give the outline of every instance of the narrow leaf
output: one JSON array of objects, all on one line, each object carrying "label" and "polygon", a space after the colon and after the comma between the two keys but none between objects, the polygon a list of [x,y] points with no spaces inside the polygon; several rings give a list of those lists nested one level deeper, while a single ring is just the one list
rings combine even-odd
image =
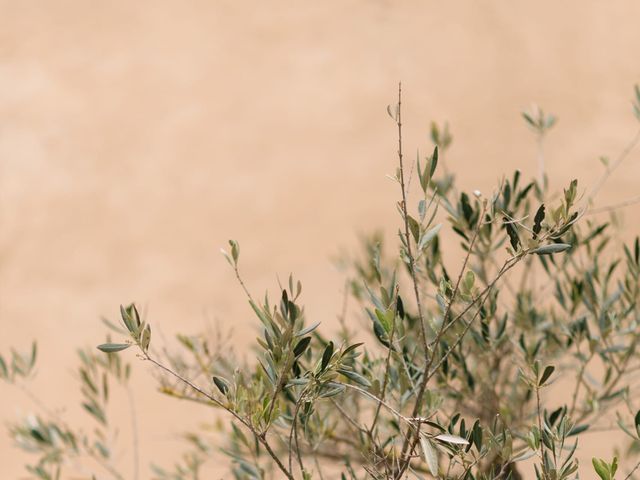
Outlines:
[{"label": "narrow leaf", "polygon": [[329,342],[324,351],[323,354],[321,362],[321,371],[324,371],[328,365],[330,361],[334,351],[334,346],[333,342]]},{"label": "narrow leaf", "polygon": [[432,156],[430,170],[430,178],[432,178],[435,172],[437,166],[439,154],[439,149],[437,145],[436,145]]},{"label": "narrow leaf", "polygon": [[370,387],[371,383],[366,378],[359,374],[355,372],[341,369],[338,369],[338,372],[344,376],[357,383],[366,387]]},{"label": "narrow leaf", "polygon": [[294,356],[297,357],[301,355],[302,355],[309,345],[311,341],[311,337],[304,337],[297,343],[294,349]]},{"label": "narrow leaf", "polygon": [[543,246],[535,249],[530,252],[540,255],[546,255],[550,254],[559,253],[568,250],[572,246],[569,244],[560,243],[556,244],[552,244]]},{"label": "narrow leaf", "polygon": [[554,371],[555,367],[551,365],[546,367],[538,384],[540,386],[542,386],[549,378]]},{"label": "narrow leaf", "polygon": [[142,335],[141,342],[141,346],[143,350],[143,351],[147,351],[150,343],[151,331],[150,325],[147,325],[144,330]]},{"label": "narrow leaf", "polygon": [[118,344],[108,343],[106,344],[102,344],[97,347],[97,348],[103,352],[108,353],[113,353],[121,351],[126,349],[130,347],[132,345],[130,344]]},{"label": "narrow leaf", "polygon": [[461,437],[455,435],[447,434],[440,434],[442,435],[438,435],[434,438],[442,442],[460,445],[468,445],[469,443],[467,440]]},{"label": "narrow leaf", "polygon": [[438,459],[437,452],[432,444],[429,439],[425,436],[421,434],[420,439],[421,445],[425,459],[425,461],[427,464],[430,472],[434,477],[438,477]]},{"label": "narrow leaf", "polygon": [[213,381],[216,386],[221,393],[226,396],[229,390],[229,386],[227,381],[221,377],[213,376]]},{"label": "narrow leaf", "polygon": [[608,469],[606,464],[602,459],[592,458],[592,462],[594,469],[600,478],[602,480],[611,480]]},{"label": "narrow leaf", "polygon": [[433,239],[437,235],[441,228],[443,224],[437,224],[426,232],[424,234],[420,240],[418,247],[420,251],[424,249]]},{"label": "narrow leaf", "polygon": [[545,208],[544,204],[542,204],[537,211],[534,219],[533,232],[533,238],[536,239],[538,234],[540,233],[542,226],[541,224],[545,217]]}]

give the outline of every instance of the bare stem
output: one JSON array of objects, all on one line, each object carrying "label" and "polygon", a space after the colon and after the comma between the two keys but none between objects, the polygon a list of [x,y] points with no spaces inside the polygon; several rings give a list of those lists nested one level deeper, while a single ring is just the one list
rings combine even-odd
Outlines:
[{"label": "bare stem", "polygon": [[633,475],[638,468],[640,468],[640,461],[639,461],[625,478],[624,480],[629,480]]},{"label": "bare stem", "polygon": [[592,209],[588,210],[585,214],[590,215],[615,211],[619,209],[634,205],[640,203],[640,196],[637,196],[630,199],[614,204],[602,207]]},{"label": "bare stem", "polygon": [[408,424],[413,427],[415,422],[411,419],[403,415],[385,401],[365,390],[361,388],[351,384],[342,383],[346,387],[354,390],[382,405],[399,419],[402,420]]},{"label": "bare stem", "polygon": [[588,201],[593,200],[604,184],[610,176],[621,164],[640,141],[640,129],[636,133],[636,134],[619,155],[615,162],[611,166],[607,168],[605,172],[598,181],[589,194],[587,198]]},{"label": "bare stem", "polygon": [[300,470],[302,475],[304,475],[304,468],[301,456],[298,442],[297,427],[297,419],[302,399],[306,392],[303,390],[300,395],[299,399],[296,403],[295,408],[293,415],[293,419],[288,441],[288,448],[289,452],[288,457],[289,471],[293,472],[292,461],[292,456],[293,448],[292,448],[294,436],[295,436],[296,449],[297,459],[299,464]]},{"label": "bare stem", "polygon": [[402,127],[401,106],[402,92],[401,83],[398,84],[398,94],[397,115],[396,120],[398,131],[398,154],[402,200],[401,207],[404,226],[404,233],[409,261],[409,269],[412,280],[414,293],[417,306],[420,323],[422,341],[425,352],[425,358],[428,358],[428,348],[425,323],[419,289],[419,285],[416,273],[415,264],[415,259],[412,252],[411,241],[407,208],[407,198],[404,174],[402,138]]},{"label": "bare stem", "polygon": [[535,390],[536,395],[537,419],[540,438],[540,446],[541,464],[543,479],[546,480],[547,478],[547,472],[545,464],[544,453],[544,443],[542,439],[543,434],[541,414],[541,409],[539,391],[539,387],[537,384]]}]

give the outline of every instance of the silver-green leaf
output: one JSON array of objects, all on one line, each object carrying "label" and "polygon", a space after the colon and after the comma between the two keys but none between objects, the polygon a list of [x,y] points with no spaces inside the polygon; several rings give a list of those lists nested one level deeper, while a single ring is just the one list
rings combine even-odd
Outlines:
[{"label": "silver-green leaf", "polygon": [[97,347],[97,348],[103,352],[108,353],[113,353],[121,351],[126,349],[130,347],[132,345],[130,344],[120,344],[108,343],[106,344],[102,344]]},{"label": "silver-green leaf", "polygon": [[436,478],[438,474],[438,459],[437,452],[435,448],[429,439],[425,436],[421,434],[420,439],[421,445],[426,462],[430,472]]},{"label": "silver-green leaf", "polygon": [[542,246],[531,251],[533,253],[540,255],[545,255],[562,252],[568,250],[572,246],[569,244],[559,243],[557,244],[553,244]]}]

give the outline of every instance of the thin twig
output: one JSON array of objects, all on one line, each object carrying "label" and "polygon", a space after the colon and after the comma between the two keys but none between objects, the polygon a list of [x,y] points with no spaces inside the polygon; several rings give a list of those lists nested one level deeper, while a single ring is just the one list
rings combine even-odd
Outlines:
[{"label": "thin twig", "polygon": [[626,476],[624,480],[629,480],[638,468],[640,468],[640,460],[634,467],[628,475]]},{"label": "thin twig", "polygon": [[239,273],[239,269],[238,268],[234,263],[233,267],[235,275],[240,285],[251,302],[253,302],[253,297],[244,283]]},{"label": "thin twig", "polygon": [[297,429],[296,427],[299,409],[301,405],[301,402],[305,394],[306,388],[300,393],[300,396],[295,406],[292,423],[289,436],[288,443],[288,459],[289,471],[293,472],[292,462],[293,442],[294,435],[295,433],[296,452],[299,465],[302,474],[304,475],[304,468],[301,457],[297,434]]},{"label": "thin twig", "polygon": [[640,203],[640,195],[632,198],[625,201],[603,207],[591,209],[586,212],[585,215],[591,215],[615,211],[619,209],[634,205]]},{"label": "thin twig", "polygon": [[[440,340],[451,324],[455,323],[455,320],[451,322],[446,322],[452,306],[458,293],[460,284],[476,240],[483,222],[487,207],[487,202],[485,199],[481,213],[472,238],[450,300],[444,313],[441,327],[432,343],[433,350],[430,356],[428,355],[429,349],[428,344],[425,348],[426,357],[426,364],[421,382],[414,406],[412,417],[418,417],[422,406],[422,401],[429,379],[429,372],[435,360],[435,353]],[[407,455],[407,450],[411,441],[411,435],[407,435],[404,440],[401,452],[401,468],[395,478],[399,480],[409,464],[409,459]],[[413,436],[413,443],[416,444],[419,437],[417,431]],[[495,284],[494,280],[491,285]]]},{"label": "thin twig", "polygon": [[591,191],[587,198],[587,202],[593,200],[611,174],[615,171],[640,141],[640,130],[638,130],[633,138],[627,145],[620,154],[616,160],[611,166],[607,168],[605,172],[598,181]]},{"label": "thin twig", "polygon": [[393,407],[385,401],[365,390],[352,384],[340,383],[348,388],[352,389],[375,401],[382,405],[388,410],[396,416],[397,418],[402,420],[411,426],[414,426],[414,421],[411,419],[403,415],[399,412]]},{"label": "thin twig", "polygon": [[257,432],[255,428],[246,420],[240,416],[234,411],[190,381],[149,356],[147,352],[143,352],[144,358],[159,368],[177,379],[206,398],[212,403],[228,412],[248,429],[249,429],[254,436],[265,448],[271,457],[276,463],[280,470],[284,473],[288,480],[295,480],[293,476],[282,463],[266,439],[266,436]]},{"label": "thin twig", "polygon": [[544,434],[542,429],[541,408],[539,390],[540,390],[539,385],[536,385],[535,391],[536,395],[537,420],[540,438],[540,448],[541,464],[543,479],[547,480],[547,472],[545,459],[544,454],[544,442],[542,438]]},{"label": "thin twig", "polygon": [[402,140],[402,128],[401,105],[402,92],[401,83],[398,84],[398,93],[397,116],[396,120],[398,131],[398,154],[402,200],[401,208],[404,226],[404,233],[409,261],[409,269],[412,280],[414,293],[416,301],[420,323],[422,340],[425,351],[425,358],[428,358],[428,350],[425,321],[423,313],[419,289],[418,281],[415,269],[415,260],[413,256],[411,245],[411,241],[407,208],[407,199],[404,175]]}]

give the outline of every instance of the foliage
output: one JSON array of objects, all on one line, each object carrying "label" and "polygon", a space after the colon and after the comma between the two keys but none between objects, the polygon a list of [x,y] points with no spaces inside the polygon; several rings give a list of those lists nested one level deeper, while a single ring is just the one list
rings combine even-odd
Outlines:
[{"label": "foliage", "polygon": [[[62,467],[72,468],[68,460],[88,454],[102,466],[101,474],[125,478],[111,462],[107,408],[111,380],[126,386],[130,368],[119,360],[125,349],[135,347],[141,359],[155,366],[161,393],[223,410],[232,419],[222,451],[229,457],[235,479],[291,478],[394,479],[408,478],[475,479],[519,479],[530,464],[537,480],[577,479],[579,470],[610,480],[622,469],[630,479],[638,466],[632,458],[640,440],[640,415],[634,374],[640,367],[637,351],[640,335],[640,239],[620,247],[611,223],[588,216],[597,189],[585,196],[575,179],[557,196],[548,191],[544,171],[539,180],[525,181],[519,171],[501,180],[493,194],[458,191],[444,158],[453,139],[448,126],[431,125],[432,153],[408,166],[403,152],[401,90],[396,104],[387,110],[398,132],[398,167],[393,178],[400,190],[398,246],[375,237],[365,240],[362,255],[349,259],[348,295],[359,313],[347,319],[343,312],[340,332],[331,335],[306,321],[301,284],[291,276],[276,298],[251,296],[240,275],[240,245],[232,240],[224,253],[261,328],[253,363],[244,365],[204,335],[178,335],[179,352],[153,347],[151,325],[141,317],[135,304],[121,307],[121,327],[107,322],[120,338],[97,346],[102,353],[80,352],[79,376],[83,406],[96,427],[90,435],[68,426],[56,414],[31,418],[9,430],[20,447],[37,455],[39,460],[27,469],[39,479],[59,478]],[[592,466],[579,466],[575,456],[581,435],[608,428],[614,410],[618,426],[632,439],[625,463],[594,458]],[[155,479],[197,479],[201,465],[216,453],[214,438],[205,431],[186,434],[192,450],[171,470],[154,465]],[[30,374],[36,359],[35,345],[30,356],[13,353],[9,365],[0,356],[0,376],[11,383]],[[557,119],[537,108],[522,116],[541,142]],[[559,382],[572,393],[566,403],[553,393]],[[640,90],[636,87],[635,113],[640,116]],[[416,188],[411,196],[409,172],[414,172]],[[449,226],[438,223],[444,214]]]}]

